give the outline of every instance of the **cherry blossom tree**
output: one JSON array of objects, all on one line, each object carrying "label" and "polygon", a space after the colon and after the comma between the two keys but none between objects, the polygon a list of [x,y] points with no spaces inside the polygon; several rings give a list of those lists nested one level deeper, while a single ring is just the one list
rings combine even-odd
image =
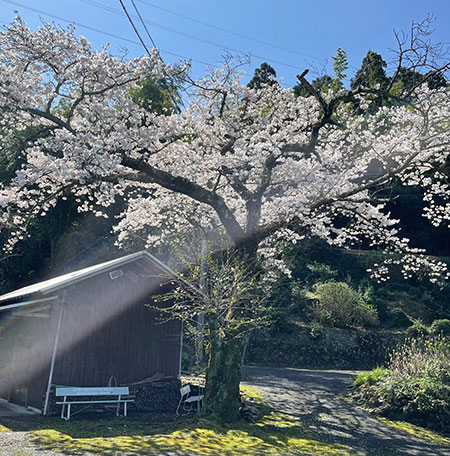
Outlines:
[{"label": "cherry blossom tree", "polygon": [[[27,235],[27,225],[33,217],[42,216],[70,191],[77,199],[80,211],[90,211],[105,217],[105,209],[120,197],[126,202],[126,209],[115,226],[120,244],[140,233],[150,247],[192,229],[218,239],[248,264],[258,264],[260,286],[269,286],[274,265],[289,275],[273,247],[275,241],[298,243],[310,235],[320,237],[335,245],[349,247],[364,238],[374,247],[390,253],[385,263],[374,266],[372,274],[384,281],[391,264],[399,264],[406,276],[427,270],[432,281],[449,275],[445,264],[429,257],[404,239],[375,191],[397,179],[405,185],[422,185],[425,189],[426,215],[435,225],[450,223],[449,178],[440,168],[448,157],[450,138],[450,91],[444,87],[433,91],[423,83],[403,97],[394,94],[395,103],[375,110],[365,110],[384,89],[359,87],[319,93],[307,82],[306,73],[297,76],[311,96],[300,97],[276,84],[254,89],[242,84],[243,74],[227,62],[222,68],[208,70],[205,77],[191,81],[187,66],[165,66],[157,54],[128,61],[112,56],[107,48],[95,52],[85,38],[75,36],[73,28],[63,29],[47,24],[33,32],[18,18],[0,33],[0,132],[3,145],[14,131],[35,127],[42,131],[29,140],[26,150],[26,162],[11,181],[0,188],[0,227],[7,233],[6,252]],[[182,72],[189,83],[182,113],[150,113],[135,103],[129,93],[147,77],[163,78]],[[209,369],[236,369],[242,358],[242,341],[225,333],[223,329],[211,327],[220,342],[212,346]],[[206,395],[223,417],[234,418],[237,412],[239,376],[231,378],[231,387],[220,396],[214,395],[218,385],[210,385]],[[230,303],[228,313],[238,312]]]}]

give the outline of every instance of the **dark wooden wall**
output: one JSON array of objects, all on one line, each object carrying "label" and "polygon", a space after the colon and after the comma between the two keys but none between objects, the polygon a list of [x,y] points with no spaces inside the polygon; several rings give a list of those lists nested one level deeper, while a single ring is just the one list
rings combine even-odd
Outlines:
[{"label": "dark wooden wall", "polygon": [[[65,289],[64,294],[63,316],[52,384],[76,386],[106,386],[110,377],[114,376],[119,384],[132,383],[159,373],[169,376],[178,376],[179,370],[181,323],[176,320],[163,322],[160,313],[149,309],[145,304],[151,302],[150,296],[161,292],[159,273],[155,266],[143,258],[132,263],[116,268],[122,270],[122,276],[112,280],[108,271],[77,283]],[[54,302],[48,319],[40,320],[38,326],[35,319],[22,323],[22,330],[26,330],[28,324],[35,328],[29,333],[35,335],[37,343],[31,348],[28,354],[32,368],[26,382],[28,386],[28,404],[40,409],[47,385],[51,357],[61,303]],[[126,274],[131,272],[131,278]]]},{"label": "dark wooden wall", "polygon": [[[2,360],[0,368],[0,396],[25,406],[30,405],[40,407],[42,388],[46,386],[45,372],[48,380],[48,367],[50,362],[53,337],[52,318],[39,318],[31,316],[25,316],[22,309],[10,312],[8,316],[2,315],[4,322],[0,339],[0,356]],[[19,389],[24,391],[28,390],[28,394],[18,394]]]},{"label": "dark wooden wall", "polygon": [[[146,262],[141,264],[132,263],[121,268],[124,275],[114,280],[106,273],[82,282],[67,292],[60,337],[59,352],[56,362],[53,383],[57,384],[79,386],[106,386],[110,377],[114,376],[119,384],[136,382],[157,373],[172,376],[178,376],[180,349],[180,322],[174,320],[163,323],[160,314],[145,306],[150,295],[161,292],[160,281],[156,276],[159,272]],[[145,273],[151,277],[141,277],[136,281],[131,280],[125,273],[132,271],[136,275]]]}]

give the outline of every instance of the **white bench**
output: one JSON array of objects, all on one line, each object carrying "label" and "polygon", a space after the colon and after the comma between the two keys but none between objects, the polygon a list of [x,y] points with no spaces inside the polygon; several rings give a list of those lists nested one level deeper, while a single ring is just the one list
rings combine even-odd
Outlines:
[{"label": "white bench", "polygon": [[[123,416],[127,416],[127,404],[135,400],[129,396],[129,387],[56,387],[56,397],[63,397],[63,401],[57,401],[56,404],[62,405],[61,418],[69,421],[71,414],[71,404],[87,404],[88,407],[94,404],[112,404],[117,405],[116,410],[116,416],[119,416],[120,406],[123,403]],[[101,396],[102,398],[96,398],[96,396]],[[123,396],[127,396],[124,400]],[[108,396],[108,400],[104,398]]]}]

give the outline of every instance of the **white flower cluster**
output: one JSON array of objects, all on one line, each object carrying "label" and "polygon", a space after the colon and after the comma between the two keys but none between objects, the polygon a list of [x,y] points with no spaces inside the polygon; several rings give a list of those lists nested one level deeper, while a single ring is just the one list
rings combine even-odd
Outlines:
[{"label": "white flower cluster", "polygon": [[[242,74],[229,67],[213,70],[189,87],[186,107],[181,114],[162,115],[152,114],[136,105],[127,94],[149,75],[157,78],[169,76],[176,70],[164,65],[158,55],[127,61],[114,58],[105,47],[101,52],[93,51],[85,37],[76,37],[73,28],[63,30],[46,24],[37,31],[30,30],[18,19],[0,33],[0,137],[3,146],[14,132],[41,128],[44,132],[26,146],[26,163],[9,185],[0,187],[0,226],[11,229],[6,248],[10,250],[19,238],[25,236],[28,218],[47,212],[67,191],[75,194],[81,211],[92,211],[99,216],[106,215],[103,209],[121,197],[128,205],[116,226],[119,245],[138,234],[149,244],[163,241],[164,237],[192,227],[219,236],[225,235],[236,245],[254,236],[263,255],[285,273],[289,272],[268,242],[300,242],[304,236],[315,235],[343,247],[368,239],[370,246],[409,256],[403,263],[406,277],[427,267],[433,279],[444,270],[442,265],[427,259],[423,252],[414,251],[396,230],[396,223],[384,209],[384,203],[374,203],[372,193],[396,177],[407,185],[425,185],[425,199],[429,204],[424,215],[437,225],[450,220],[448,175],[426,176],[431,164],[443,164],[447,158],[450,141],[450,92],[417,91],[414,102],[408,106],[382,107],[373,115],[355,116],[344,106],[337,111],[338,122],[323,125],[315,138],[313,133],[323,114],[320,103],[313,97],[296,97],[291,90],[274,85],[255,90],[242,84]],[[381,280],[387,272],[383,264],[377,270]],[[360,94],[361,103],[368,101]]]}]

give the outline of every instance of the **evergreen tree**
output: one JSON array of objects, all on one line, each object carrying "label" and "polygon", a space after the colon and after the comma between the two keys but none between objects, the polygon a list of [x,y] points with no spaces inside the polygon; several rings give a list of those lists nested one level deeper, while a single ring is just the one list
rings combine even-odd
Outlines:
[{"label": "evergreen tree", "polygon": [[387,65],[380,54],[373,51],[369,50],[363,60],[360,68],[350,82],[351,89],[354,90],[361,86],[364,87],[375,88],[378,84],[381,89],[387,88],[389,84],[389,79],[386,74],[385,69]]},{"label": "evergreen tree", "polygon": [[139,89],[133,89],[128,92],[134,102],[148,111],[160,115],[167,115],[181,112],[182,99],[179,92],[181,84],[180,82],[173,79],[161,78],[159,79],[149,76],[141,83]]},{"label": "evergreen tree", "polygon": [[265,85],[272,85],[277,84],[276,77],[276,72],[274,68],[266,62],[263,62],[260,67],[255,69],[253,78],[249,81],[248,86],[253,89],[261,89]]},{"label": "evergreen tree", "polygon": [[432,72],[432,74],[427,73],[425,76],[429,78],[428,79],[427,83],[429,88],[433,90],[437,90],[443,88],[447,86],[447,81],[444,75],[440,72]]},{"label": "evergreen tree", "polygon": [[[333,56],[333,69],[335,76],[334,78],[327,74],[318,77],[311,82],[311,85],[317,93],[328,92],[330,89],[334,91],[338,90],[343,87],[343,81],[346,77],[345,71],[348,69],[347,53],[342,49],[338,47],[336,56]],[[297,96],[309,97],[311,94],[300,80],[293,88],[294,94]]]},{"label": "evergreen tree", "polygon": [[333,56],[333,70],[335,74],[335,77],[332,82],[331,86],[333,90],[338,90],[343,87],[343,80],[347,77],[344,73],[348,68],[348,62],[346,52],[342,49],[338,47],[336,56]]},{"label": "evergreen tree", "polygon": [[[331,89],[334,79],[329,75],[325,74],[315,79],[311,82],[312,87],[319,93],[326,92]],[[294,94],[297,96],[301,96],[306,97],[311,96],[310,92],[305,88],[301,82],[298,82],[293,88]]]},{"label": "evergreen tree", "polygon": [[392,84],[390,92],[396,95],[401,95],[405,93],[408,93],[414,89],[418,85],[423,81],[424,75],[418,72],[405,67],[400,67],[394,76],[395,80]]}]

